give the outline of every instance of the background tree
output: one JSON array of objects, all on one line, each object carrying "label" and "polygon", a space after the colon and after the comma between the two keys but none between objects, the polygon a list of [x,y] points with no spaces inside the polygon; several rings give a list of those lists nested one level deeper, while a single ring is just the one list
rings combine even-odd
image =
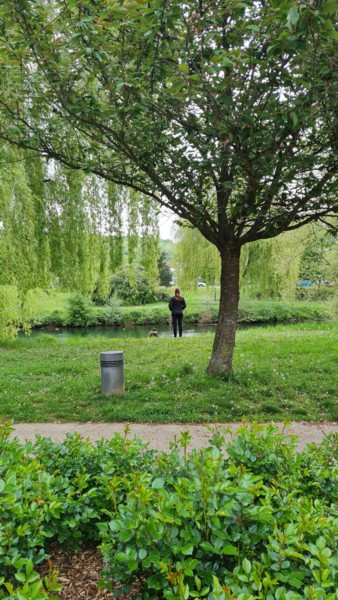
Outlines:
[{"label": "background tree", "polygon": [[135,215],[135,222],[128,223],[135,234],[135,242],[138,247],[137,259],[144,265],[146,275],[154,282],[157,278],[157,258],[158,236],[157,213],[148,198],[133,197],[126,191],[93,175],[89,175],[63,167],[52,161],[47,162],[43,157],[7,144],[0,147],[0,284],[3,296],[16,294],[20,304],[14,302],[12,311],[5,307],[5,301],[1,303],[1,320],[8,325],[1,327],[3,337],[17,331],[19,326],[23,326],[26,330],[35,317],[41,289],[58,288],[63,290],[78,291],[88,297],[92,295],[95,303],[104,304],[110,296],[110,276],[123,263],[123,244],[124,240],[122,224],[123,207]]},{"label": "background tree", "polygon": [[155,302],[157,298],[156,288],[147,277],[143,268],[141,267],[135,267],[131,270],[129,265],[125,265],[115,272],[111,280],[111,295],[117,297],[125,306],[140,305]]},{"label": "background tree", "polygon": [[209,286],[219,282],[221,267],[221,262],[219,253],[216,247],[205,239],[197,229],[187,226],[184,225],[177,228],[176,233],[175,258],[175,264],[178,284],[185,289],[196,288],[198,281],[202,280]]},{"label": "background tree", "polygon": [[320,227],[313,223],[308,229],[307,242],[302,253],[299,274],[300,279],[306,280],[319,285],[323,285],[327,282],[332,285],[336,283],[338,276],[337,262],[338,246],[338,240],[329,229]]},{"label": "background tree", "polygon": [[337,84],[333,80],[335,69],[334,23],[336,4],[333,0],[312,0],[302,3],[291,0],[214,0],[206,2],[166,0],[109,1],[69,0],[59,1],[1,0],[0,34],[2,43],[0,135],[9,141],[34,149],[69,166],[98,174],[107,179],[147,195],[188,221],[216,246],[221,258],[220,313],[208,372],[231,372],[239,296],[240,253],[243,244],[272,237],[333,213],[335,206]]},{"label": "background tree", "polygon": [[242,253],[241,267],[242,279],[242,288],[244,292],[252,297],[261,298],[273,298],[281,300],[295,299],[297,282],[299,278],[299,269],[302,251],[304,247],[306,235],[306,229],[302,228],[297,230],[283,233],[275,238],[257,241],[245,247]]},{"label": "background tree", "polygon": [[168,261],[168,256],[165,250],[160,250],[159,254],[158,263],[158,269],[160,285],[163,286],[168,287],[171,285],[172,279],[172,273],[167,263]]},{"label": "background tree", "polygon": [[[299,269],[302,254],[306,245],[307,232],[305,227],[295,231],[285,233],[271,239],[258,241],[245,245],[241,253],[240,268],[240,286],[241,292],[254,298],[272,298],[286,300],[295,297],[297,282],[299,278]],[[216,248],[201,235],[196,229],[181,227],[177,233],[176,257],[179,284],[185,288],[196,287],[198,280],[202,279],[207,285],[212,286],[218,281],[221,267],[221,260]]]}]

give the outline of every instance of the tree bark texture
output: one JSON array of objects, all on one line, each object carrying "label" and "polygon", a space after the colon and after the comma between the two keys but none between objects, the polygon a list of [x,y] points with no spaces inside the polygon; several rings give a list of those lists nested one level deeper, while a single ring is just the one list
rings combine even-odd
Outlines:
[{"label": "tree bark texture", "polygon": [[232,362],[238,318],[239,290],[240,262],[240,246],[232,246],[228,245],[221,251],[221,273],[220,296],[219,314],[214,341],[212,353],[207,372],[211,374],[227,375],[232,372]]}]

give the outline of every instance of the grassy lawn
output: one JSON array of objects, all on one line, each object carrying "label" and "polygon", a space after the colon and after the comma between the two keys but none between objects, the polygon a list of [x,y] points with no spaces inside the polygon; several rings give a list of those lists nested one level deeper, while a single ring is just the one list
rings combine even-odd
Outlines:
[{"label": "grassy lawn", "polygon": [[[36,309],[39,319],[44,319],[50,315],[55,311],[59,311],[64,314],[67,310],[68,302],[73,293],[58,291],[52,291],[48,292],[41,292],[36,301]],[[185,295],[191,311],[202,310],[210,310],[211,307],[218,308],[219,300],[219,288],[216,288],[216,301],[215,298],[215,293],[213,289],[203,288],[198,288],[189,292]],[[120,307],[127,314],[135,310],[142,310],[146,312],[150,312],[156,309],[165,310],[168,312],[168,302],[158,302],[150,304]],[[166,293],[174,295],[174,287],[173,288],[163,289]]]},{"label": "grassy lawn", "polygon": [[[337,339],[338,323],[279,326],[273,328],[238,331],[234,360],[234,377],[228,382],[206,375],[205,371],[211,351],[213,335],[176,339],[70,339],[63,342],[46,335],[3,343],[0,347],[0,418],[9,418],[17,422],[70,421],[193,422],[235,421],[245,418],[261,421],[291,419],[289,420],[324,421],[337,420],[337,366],[338,350]],[[100,375],[99,352],[110,350],[123,350],[125,359],[126,394],[117,397],[103,398],[100,389]]]}]

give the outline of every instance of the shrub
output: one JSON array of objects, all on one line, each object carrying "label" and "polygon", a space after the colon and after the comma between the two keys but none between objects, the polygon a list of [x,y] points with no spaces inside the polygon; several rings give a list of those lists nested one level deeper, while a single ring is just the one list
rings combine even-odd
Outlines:
[{"label": "shrub", "polygon": [[[48,557],[45,547],[49,535],[48,524],[51,518],[58,518],[61,504],[58,498],[57,490],[54,486],[54,476],[46,472],[40,463],[26,453],[25,447],[20,445],[17,439],[9,441],[10,426],[5,424],[0,427],[0,490],[1,494],[0,513],[0,599],[10,597],[3,591],[3,585],[11,597],[40,600],[49,597],[48,591],[57,591],[61,587],[56,585],[54,576],[46,582],[48,590],[35,570],[35,566]],[[19,583],[23,583],[23,587],[13,588]]]},{"label": "shrub", "polygon": [[22,316],[21,311],[21,304],[17,287],[9,285],[0,285],[0,338],[8,338],[10,339],[15,337],[18,331]]},{"label": "shrub", "polygon": [[333,298],[337,292],[336,288],[334,286],[330,287],[321,285],[315,285],[308,287],[304,287],[298,286],[296,290],[296,298],[301,300],[308,301],[320,300],[321,301],[329,300]]},{"label": "shrub", "polygon": [[307,303],[290,303],[290,304],[271,301],[252,301],[245,299],[240,303],[238,319],[242,322],[281,322],[291,320],[301,321],[310,320],[330,320],[331,316],[331,310],[329,306],[323,304]]},{"label": "shrub", "polygon": [[[149,600],[164,598],[170,600],[193,598],[253,600],[260,597],[268,600],[313,598],[334,600],[337,562],[337,520],[333,503],[337,500],[337,465],[333,459],[327,463],[334,441],[326,441],[317,449],[316,467],[311,473],[303,468],[309,461],[312,449],[298,456],[294,451],[294,438],[284,439],[272,425],[267,428],[243,428],[228,447],[219,432],[213,435],[211,448],[186,455],[187,437],[181,439],[183,457],[174,452],[161,458],[160,469],[135,475],[132,488],[112,521],[100,526],[103,539],[102,550],[106,564],[104,577],[107,587],[111,587],[111,578],[124,584],[127,593],[133,580],[138,579],[142,586],[142,598]],[[313,501],[313,481],[316,477],[319,456],[320,471],[327,484],[330,472],[335,485],[320,494],[321,474],[317,486],[318,497]],[[231,457],[224,461],[221,451],[224,445]]]},{"label": "shrub", "polygon": [[[38,436],[35,443],[20,444],[17,439],[9,440],[11,427],[4,422],[0,427],[0,491],[1,495],[0,514],[0,599],[4,600],[13,597],[19,600],[41,600],[55,598],[49,594],[62,588],[56,582],[56,574],[52,572],[42,581],[34,568],[48,557],[51,543],[62,543],[64,547],[77,548],[81,542],[91,545],[99,540],[98,523],[108,519],[116,512],[117,506],[123,501],[134,471],[150,470],[153,463],[153,453],[137,439],[131,441],[117,434],[112,440],[103,440],[95,445],[77,435],[69,435],[64,443],[58,444]],[[18,587],[18,582],[24,585]]]},{"label": "shrub", "polygon": [[80,293],[76,293],[68,299],[68,309],[66,319],[66,324],[77,327],[86,327],[90,325],[95,324],[96,319],[95,319],[92,308],[88,300]]},{"label": "shrub", "polygon": [[99,535],[97,524],[115,512],[118,503],[122,501],[125,492],[129,485],[129,481],[134,469],[142,470],[152,457],[152,453],[147,451],[146,447],[138,440],[130,441],[117,434],[112,440],[102,440],[96,446],[88,440],[83,440],[79,434],[69,434],[63,444],[55,443],[48,439],[38,437],[36,442],[31,448],[31,452],[39,457],[41,463],[47,471],[55,476],[55,486],[58,490],[58,495],[63,507],[62,520],[55,520],[50,523],[50,528],[53,532],[53,536],[58,542],[66,547],[77,548],[82,541],[91,544],[98,541]]},{"label": "shrub", "polygon": [[131,311],[127,313],[126,318],[128,324],[131,325],[144,325],[146,322],[146,314],[144,311],[140,310],[131,310]]},{"label": "shrub", "polygon": [[119,299],[113,296],[113,297],[109,299],[108,304],[105,308],[97,312],[97,320],[99,324],[110,325],[122,325],[125,321],[125,317],[123,312],[121,309]]},{"label": "shrub", "polygon": [[167,302],[169,303],[171,296],[169,293],[162,290],[159,290],[157,293],[157,300],[160,302]]},{"label": "shrub", "polygon": [[127,265],[118,270],[113,276],[111,280],[111,296],[116,295],[125,306],[139,305],[151,303],[155,302],[157,299],[157,294],[154,285],[146,277],[143,269],[139,268],[135,269],[132,273]]},{"label": "shrub", "polygon": [[54,310],[50,315],[48,318],[48,324],[50,324],[59,327],[65,326],[67,323],[67,316],[62,313],[62,312],[58,310]]},{"label": "shrub", "polygon": [[199,322],[201,318],[201,314],[200,311],[192,311],[188,309],[187,309],[184,314],[184,321],[187,323],[195,323]]},{"label": "shrub", "polygon": [[[151,451],[139,439],[129,440],[127,427],[124,436],[116,434],[112,440],[102,440],[95,445],[76,434],[68,436],[62,445],[37,436],[36,443],[20,444],[17,439],[9,440],[10,427],[4,423],[0,428],[0,599],[44,600],[58,589],[54,572],[42,581],[36,571],[36,565],[46,558],[52,543],[74,548],[81,544],[97,544],[100,539],[105,564],[103,580],[109,590],[114,582],[122,582],[126,594],[138,578],[143,600],[183,600],[193,598],[212,600],[251,600],[256,597],[271,600],[335,600],[337,566],[338,520],[335,509],[338,499],[337,436],[328,436],[320,446],[310,445],[301,453],[294,452],[295,438],[282,436],[274,426],[244,425],[228,443],[222,429],[213,430],[208,448],[188,453],[190,436],[187,431],[173,444],[170,454]],[[192,372],[189,363],[182,370]]]},{"label": "shrub", "polygon": [[159,309],[154,309],[150,311],[149,311],[146,316],[146,323],[149,324],[158,324],[162,322],[167,318],[168,318],[168,314],[164,316],[163,312]]}]

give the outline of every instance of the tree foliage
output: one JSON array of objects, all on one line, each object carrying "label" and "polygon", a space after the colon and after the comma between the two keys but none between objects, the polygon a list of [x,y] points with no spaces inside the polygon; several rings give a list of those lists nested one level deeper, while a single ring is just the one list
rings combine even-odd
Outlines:
[{"label": "tree foliage", "polygon": [[338,240],[336,236],[332,235],[329,230],[313,225],[309,227],[307,244],[301,256],[300,275],[300,279],[308,280],[313,283],[322,284],[328,283],[333,284],[337,283],[338,275]]},{"label": "tree foliage", "polygon": [[190,227],[181,226],[176,230],[175,261],[175,265],[177,273],[177,280],[180,286],[186,289],[195,288],[200,279],[209,286],[219,282],[221,266],[221,262],[219,253],[216,247],[206,240],[198,230]]},{"label": "tree foliage", "polygon": [[150,281],[146,274],[144,269],[139,267],[129,267],[126,265],[117,270],[114,274],[111,280],[111,295],[115,295],[125,306],[140,305],[155,302],[157,299],[156,289],[154,283]]},{"label": "tree foliage", "polygon": [[299,276],[299,272],[302,250],[305,244],[306,234],[305,228],[290,232],[286,232],[274,238],[267,240],[260,240],[245,247],[241,259],[242,286],[243,292],[252,297],[265,298],[274,298],[284,300],[295,299],[296,287]]},{"label": "tree foliage", "polygon": [[[73,166],[94,172],[152,195],[201,228],[204,235],[221,247],[224,237],[234,236],[244,242],[274,235],[280,231],[310,220],[310,209],[320,216],[328,213],[336,163],[330,150],[335,144],[333,106],[336,88],[333,84],[334,39],[333,23],[335,8],[330,0],[299,4],[292,1],[242,2],[231,0],[206,4],[167,2],[161,0],[130,2],[52,2],[2,1],[1,13],[2,49],[2,136],[34,148]],[[8,129],[8,116],[12,122]]]},{"label": "tree foliage", "polygon": [[[327,283],[335,287],[338,274],[337,262],[338,248],[336,239],[328,229],[318,224],[311,224],[295,231],[287,232],[268,240],[261,240],[244,246],[241,253],[241,293],[250,297],[267,298],[287,300],[295,298],[299,279],[304,279],[320,285]],[[196,287],[197,282],[201,279],[212,287],[219,278],[221,263],[219,254],[214,246],[205,240],[201,234],[195,229],[183,226],[177,230],[175,250],[176,262],[179,285],[187,289]],[[311,298],[316,295],[312,292]]]},{"label": "tree foliage", "polygon": [[47,289],[52,286],[79,292],[88,296],[93,294],[97,303],[104,303],[109,296],[111,275],[121,265],[124,258],[123,213],[127,211],[129,216],[126,230],[134,233],[136,246],[141,246],[136,259],[142,262],[147,276],[153,281],[157,279],[157,264],[158,236],[157,213],[148,198],[141,199],[136,193],[132,195],[94,175],[87,175],[80,171],[71,170],[31,152],[4,145],[0,149],[0,283],[4,297],[16,295],[18,302],[11,302],[13,308],[3,308],[0,318],[6,324],[1,327],[1,336],[17,331],[19,324],[27,329],[29,323],[34,322],[36,301],[39,295],[39,288]]},{"label": "tree foliage", "polygon": [[165,250],[161,250],[159,253],[158,264],[159,280],[160,286],[170,287],[172,280],[172,273],[168,264],[168,256]]},{"label": "tree foliage", "polygon": [[0,285],[0,338],[10,338],[15,336],[20,323],[21,313],[21,303],[16,286],[4,285]]},{"label": "tree foliage", "polygon": [[[142,250],[136,255],[146,270],[156,278],[153,266],[157,259],[158,230],[157,213],[148,198],[141,198],[136,193],[132,196],[116,186],[93,175],[86,175],[82,172],[65,168],[54,162],[48,162],[39,156],[5,145],[0,148],[0,283],[17,284],[22,293],[35,287],[48,287],[56,284],[65,289],[78,290],[88,294],[97,286],[108,292],[110,274],[123,262],[123,214],[128,213],[126,228],[128,239],[134,236],[136,246],[142,245]],[[129,259],[131,263],[135,257],[131,249]]]}]

